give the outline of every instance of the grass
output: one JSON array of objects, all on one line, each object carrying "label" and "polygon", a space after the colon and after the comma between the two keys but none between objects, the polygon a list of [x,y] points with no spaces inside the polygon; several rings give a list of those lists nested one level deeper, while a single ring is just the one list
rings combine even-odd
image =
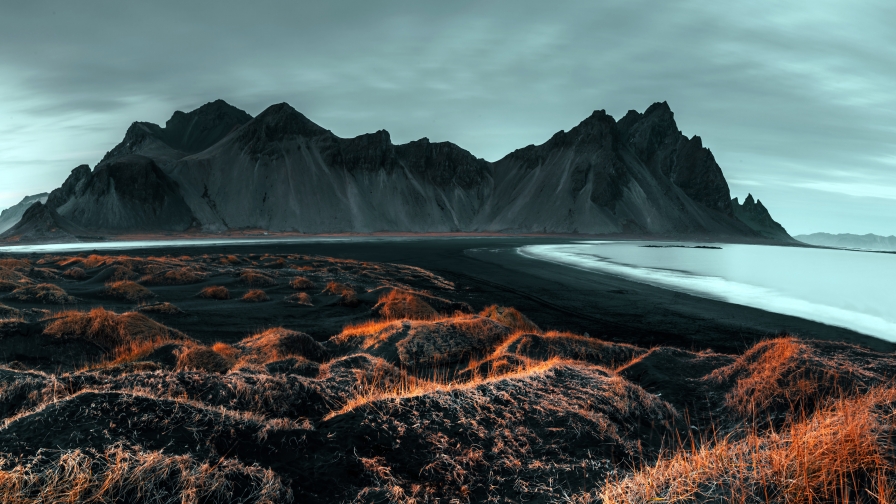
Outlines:
[{"label": "grass", "polygon": [[306,277],[296,277],[291,279],[289,284],[292,289],[299,290],[305,290],[314,288],[314,283]]},{"label": "grass", "polygon": [[120,280],[107,283],[104,290],[105,295],[117,299],[133,302],[138,302],[143,301],[156,296],[153,292],[139,284],[133,281],[127,280]]},{"label": "grass", "polygon": [[347,285],[333,281],[328,283],[323,292],[326,294],[339,295],[341,299],[340,301],[343,305],[353,307],[358,305],[359,303],[356,292],[353,288]]},{"label": "grass", "polygon": [[540,333],[541,329],[524,315],[513,307],[502,307],[495,305],[491,305],[480,311],[480,316],[489,318],[510,328],[515,331],[520,331],[536,333]]},{"label": "grass", "polygon": [[44,334],[59,338],[81,338],[98,345],[104,349],[116,359],[128,354],[143,341],[155,346],[172,341],[184,341],[188,339],[185,335],[156,322],[139,313],[133,312],[119,314],[100,308],[94,308],[88,312],[71,310],[62,312],[52,317],[44,330]]},{"label": "grass", "polygon": [[608,504],[636,502],[784,502],[793,504],[820,502],[844,503],[853,502],[892,502],[896,497],[896,465],[893,458],[894,410],[896,403],[896,388],[878,388],[858,398],[838,401],[805,419],[792,422],[779,430],[764,431],[748,428],[720,439],[669,452],[655,463],[644,467],[620,481],[611,482],[600,493],[601,501]]},{"label": "grass", "polygon": [[272,287],[277,284],[276,280],[256,270],[247,269],[242,271],[239,276],[240,282],[251,287]]},{"label": "grass", "polygon": [[64,271],[63,274],[64,277],[74,280],[84,280],[87,276],[87,275],[84,269],[77,267],[73,267]]},{"label": "grass", "polygon": [[220,300],[227,300],[231,299],[230,292],[226,287],[222,286],[210,286],[202,289],[197,295],[198,297],[207,299]]},{"label": "grass", "polygon": [[141,278],[141,282],[151,285],[186,285],[200,282],[205,279],[205,275],[191,268],[183,267],[160,272],[154,274],[146,275]]},{"label": "grass", "polygon": [[285,300],[287,303],[304,305],[311,306],[313,305],[311,296],[307,293],[303,292],[299,292],[286,297]]},{"label": "grass", "polygon": [[242,301],[256,303],[261,302],[265,302],[270,300],[269,296],[262,290],[256,289],[251,289],[244,294],[241,299]]},{"label": "grass", "polygon": [[67,294],[65,290],[53,284],[44,283],[36,285],[19,287],[12,292],[9,297],[18,301],[25,302],[51,304],[72,304],[77,302],[76,298]]},{"label": "grass", "polygon": [[225,373],[231,369],[236,363],[236,359],[226,347],[217,344],[210,347],[196,345],[186,346],[182,348],[178,354],[176,367],[180,370],[198,370],[213,373]]},{"label": "grass", "polygon": [[[164,504],[180,504],[187,502],[225,503],[234,501],[235,494],[242,494],[239,502],[256,504],[280,502],[288,503],[293,501],[292,492],[273,471],[256,466],[247,466],[233,459],[223,459],[215,463],[197,460],[188,455],[173,455],[162,452],[136,449],[118,444],[97,452],[90,450],[62,450],[44,453],[22,461],[5,454],[0,457],[0,501],[9,504],[67,503],[86,502],[106,503],[121,502]],[[233,482],[241,482],[239,490],[234,488]]]},{"label": "grass", "polygon": [[157,303],[140,305],[137,310],[142,313],[154,313],[168,315],[175,315],[185,313],[175,305],[169,302],[161,302]]},{"label": "grass", "polygon": [[394,289],[387,294],[381,297],[375,310],[377,310],[381,316],[387,319],[431,320],[436,318],[440,315],[430,305],[419,296],[412,292],[398,289]]}]

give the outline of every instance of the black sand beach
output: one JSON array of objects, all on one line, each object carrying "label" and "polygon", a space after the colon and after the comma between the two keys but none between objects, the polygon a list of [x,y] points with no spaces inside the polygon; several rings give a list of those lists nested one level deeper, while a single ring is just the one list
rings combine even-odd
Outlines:
[{"label": "black sand beach", "polygon": [[[421,238],[336,241],[309,241],[305,243],[280,243],[184,246],[125,250],[120,253],[133,255],[270,254],[302,254],[415,266],[435,273],[455,283],[458,287],[451,297],[470,304],[477,310],[494,303],[517,308],[542,327],[592,335],[605,340],[648,346],[674,346],[690,350],[708,349],[725,353],[738,353],[765,338],[789,333],[802,338],[849,342],[887,353],[896,350],[896,344],[839,327],[659,288],[608,275],[576,269],[526,257],[515,252],[519,246],[546,243],[568,243],[571,239],[531,238],[478,238]],[[264,304],[250,307],[228,307],[225,313],[202,315],[171,321],[171,325],[190,334],[226,341],[236,340],[259,328],[280,325],[307,332],[322,341],[340,330],[339,324],[355,321],[356,315],[349,310],[337,314],[297,310],[283,312],[281,305]],[[191,302],[195,288],[171,287],[178,307]],[[116,250],[102,250],[102,254],[116,254]]]}]

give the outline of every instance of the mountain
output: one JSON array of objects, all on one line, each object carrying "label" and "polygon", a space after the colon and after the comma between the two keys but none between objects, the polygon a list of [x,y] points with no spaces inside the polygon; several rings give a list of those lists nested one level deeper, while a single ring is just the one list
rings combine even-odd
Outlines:
[{"label": "mountain", "polygon": [[853,234],[843,234],[813,233],[813,234],[793,236],[795,239],[801,242],[813,245],[842,248],[853,248],[873,250],[892,251],[896,251],[896,236],[883,236],[872,234],[859,235]]},{"label": "mountain", "polygon": [[4,210],[0,214],[0,233],[9,229],[18,223],[27,209],[36,202],[46,203],[49,193],[42,193],[35,195],[27,196],[19,203]]},{"label": "mountain", "polygon": [[673,113],[665,102],[652,105],[643,113],[631,111],[618,121],[599,110],[568,131],[559,131],[543,144],[519,149],[492,164],[453,144],[422,139],[396,146],[386,130],[342,139],[284,103],[273,105],[254,118],[220,100],[188,113],[176,112],[163,128],[149,123],[133,123],[121,143],[110,151],[92,171],[86,166],[76,168],[62,186],[50,194],[46,204],[75,225],[101,233],[180,231],[190,228],[211,231],[248,228],[309,233],[356,232],[500,232],[677,234],[750,238],[787,237],[783,228],[752,227],[758,217],[733,204],[722,170],[698,136],[686,138],[676,126]]},{"label": "mountain", "polygon": [[774,220],[764,205],[758,200],[755,201],[750,193],[741,205],[736,197],[731,200],[731,207],[736,217],[743,222],[747,224],[750,228],[766,238],[784,241],[793,242],[793,238],[788,234],[784,227]]},{"label": "mountain", "polygon": [[0,235],[0,239],[11,242],[26,242],[49,241],[60,243],[65,242],[78,242],[80,237],[84,237],[90,233],[60,216],[56,210],[38,201],[32,204],[23,214],[18,223]]}]

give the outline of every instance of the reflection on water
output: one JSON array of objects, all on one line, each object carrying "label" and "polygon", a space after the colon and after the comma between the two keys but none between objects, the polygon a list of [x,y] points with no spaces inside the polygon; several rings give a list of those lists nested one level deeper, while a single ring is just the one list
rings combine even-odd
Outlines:
[{"label": "reflection on water", "polygon": [[800,317],[846,328],[896,342],[896,255],[837,250],[751,245],[719,245],[721,249],[675,247],[647,247],[643,245],[682,245],[648,242],[581,242],[561,245],[531,245],[520,248],[519,252],[529,257],[615,275],[639,282],[705,297]]},{"label": "reflection on water", "polygon": [[260,244],[285,244],[308,243],[347,242],[393,240],[404,240],[404,237],[300,237],[298,238],[248,238],[236,239],[232,238],[212,239],[205,238],[195,239],[149,240],[89,242],[11,246],[0,247],[0,253],[30,253],[34,252],[49,253],[58,253],[103,250],[129,250],[145,248],[156,248],[202,246],[231,245]]}]

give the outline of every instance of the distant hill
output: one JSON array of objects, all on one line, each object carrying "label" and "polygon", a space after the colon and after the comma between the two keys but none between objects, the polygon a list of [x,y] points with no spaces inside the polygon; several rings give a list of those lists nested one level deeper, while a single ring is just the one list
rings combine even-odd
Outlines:
[{"label": "distant hill", "polygon": [[843,234],[813,233],[813,234],[793,236],[795,239],[801,242],[813,245],[846,248],[854,248],[874,250],[892,251],[896,251],[896,236],[883,236],[872,234],[859,235],[855,234]]},{"label": "distant hill", "polygon": [[[151,123],[134,122],[121,141],[91,170],[86,164],[75,169],[62,186],[51,193],[45,205],[73,227],[96,234],[257,229],[308,233],[371,232],[464,232],[670,235],[785,240],[791,239],[762,205],[743,207],[733,200],[721,169],[698,135],[687,138],[678,128],[667,103],[655,103],[642,113],[631,110],[619,121],[599,109],[568,131],[559,131],[542,144],[516,150],[496,162],[488,162],[449,142],[431,142],[425,138],[396,146],[386,130],[350,138],[340,138],[284,103],[270,106],[255,118],[219,99],[190,112],[175,112],[164,128]],[[34,229],[52,221],[44,216]]]},{"label": "distant hill", "polygon": [[4,210],[0,214],[0,234],[16,225],[21,219],[28,208],[36,202],[46,203],[49,193],[35,194],[37,195],[26,196],[22,201],[15,205]]}]

